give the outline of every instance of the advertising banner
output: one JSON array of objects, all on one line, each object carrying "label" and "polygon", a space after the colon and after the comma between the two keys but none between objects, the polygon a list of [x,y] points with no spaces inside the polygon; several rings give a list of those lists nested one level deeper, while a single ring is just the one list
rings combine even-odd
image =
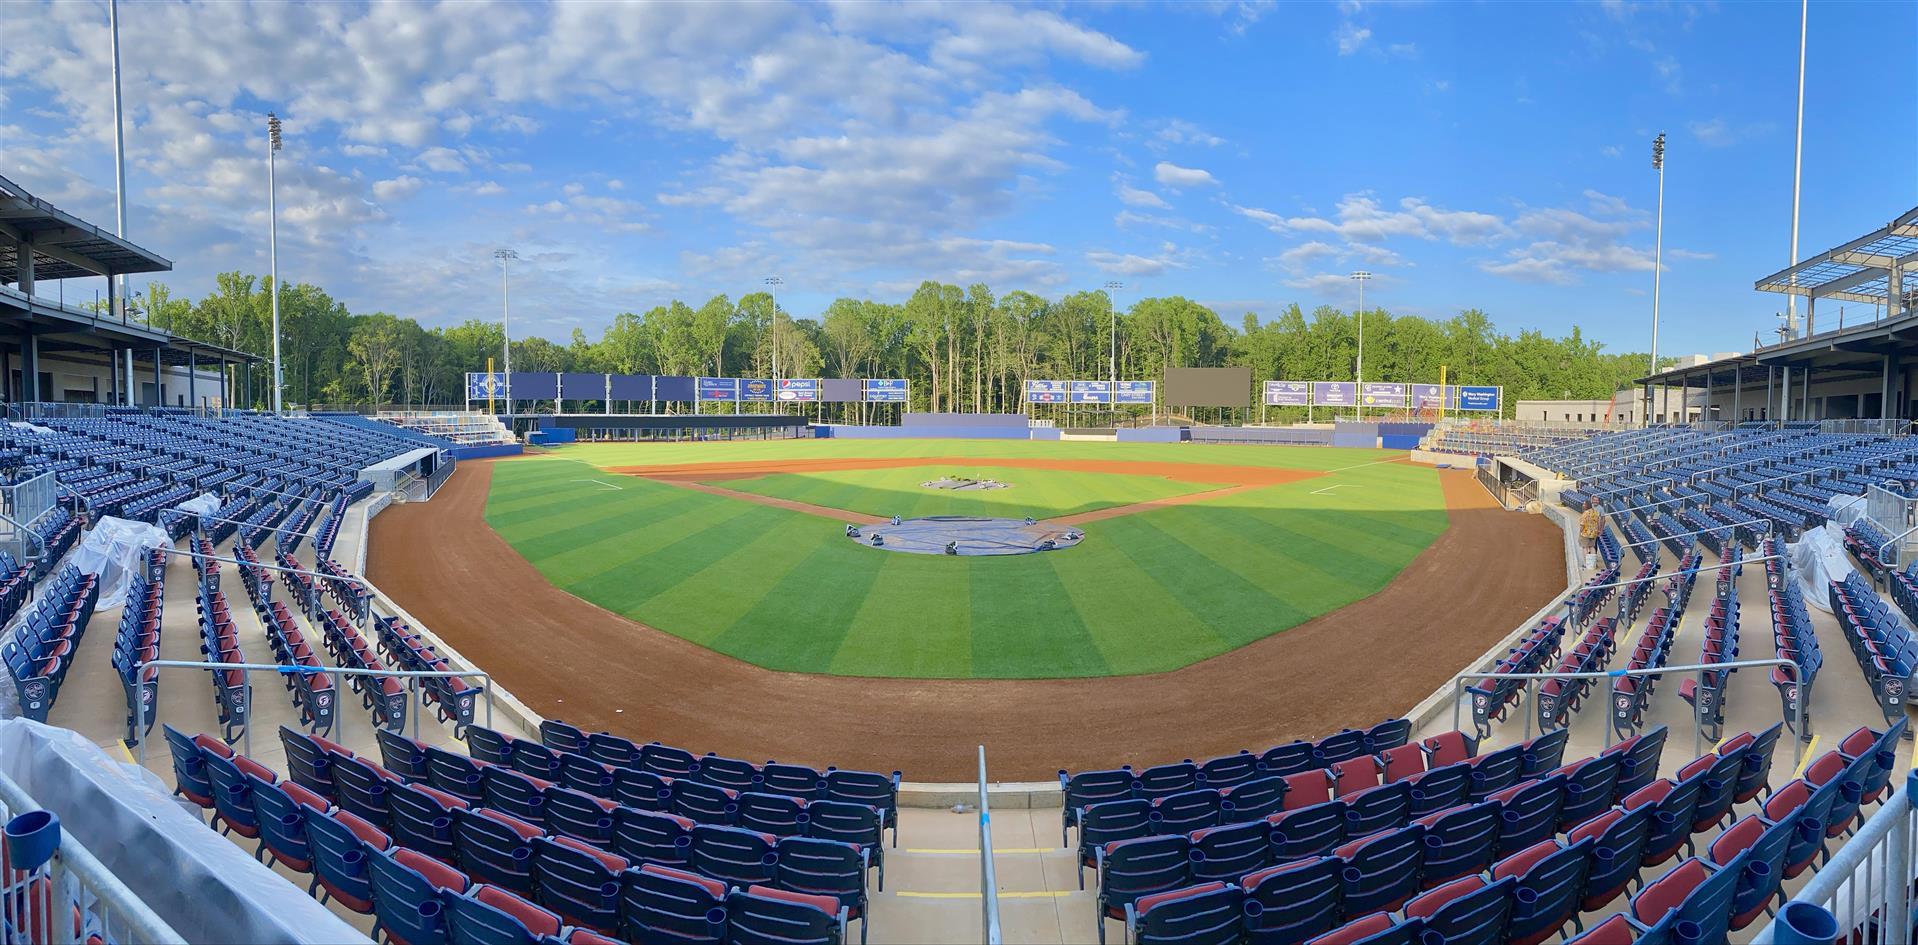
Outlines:
[{"label": "advertising banner", "polygon": [[1459,410],[1480,411],[1496,411],[1500,409],[1500,389],[1495,386],[1462,386],[1457,389],[1457,406]]},{"label": "advertising banner", "polygon": [[908,382],[904,379],[864,379],[863,384],[864,399],[869,402],[906,402],[908,398]]},{"label": "advertising banner", "polygon": [[740,379],[739,384],[741,399],[745,401],[762,402],[769,402],[775,400],[773,383],[768,379]]},{"label": "advertising banner", "polygon": [[699,401],[737,401],[740,397],[740,380],[733,378],[697,377],[697,396]]},{"label": "advertising banner", "polygon": [[1430,384],[1410,384],[1411,406],[1420,409],[1438,408],[1442,406],[1450,406],[1440,385]]},{"label": "advertising banner", "polygon": [[490,398],[499,399],[505,397],[505,375],[500,372],[468,372],[466,376],[467,400],[484,400]]},{"label": "advertising banner", "polygon": [[1395,407],[1402,407],[1406,405],[1406,385],[1394,383],[1366,382],[1361,385],[1361,400],[1364,406]]},{"label": "advertising banner", "polygon": [[1068,401],[1069,387],[1066,381],[1052,380],[1026,380],[1024,383],[1025,397],[1027,403],[1050,404],[1064,403]]},{"label": "advertising banner", "polygon": [[1306,382],[1269,380],[1264,383],[1263,401],[1266,406],[1307,406],[1310,402],[1310,385]]},{"label": "advertising banner", "polygon": [[1111,399],[1111,382],[1096,380],[1089,381],[1074,380],[1069,383],[1071,403],[1080,404],[1109,404]]},{"label": "advertising banner", "polygon": [[812,379],[787,378],[778,380],[776,396],[778,400],[785,402],[817,402],[820,398],[819,379]]},{"label": "advertising banner", "polygon": [[1114,403],[1122,404],[1152,405],[1156,398],[1156,381],[1119,381],[1114,397]]},{"label": "advertising banner", "polygon": [[1321,406],[1356,406],[1357,398],[1357,384],[1353,382],[1312,382],[1312,399],[1315,404]]}]

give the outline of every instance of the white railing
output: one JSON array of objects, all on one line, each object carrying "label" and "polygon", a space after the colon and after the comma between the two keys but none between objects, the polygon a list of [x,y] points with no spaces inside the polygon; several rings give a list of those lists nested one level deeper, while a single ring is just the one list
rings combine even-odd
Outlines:
[{"label": "white railing", "polygon": [[17,783],[0,774],[0,817],[6,818],[5,841],[9,868],[0,874],[0,939],[8,944],[49,942],[53,945],[71,945],[96,935],[119,945],[184,945],[185,940],[73,837],[63,835],[58,817],[42,809]]},{"label": "white railing", "polygon": [[1003,939],[1000,920],[992,839],[985,749],[982,744],[978,749],[978,824],[982,910],[982,939],[985,945],[1002,945]]},{"label": "white railing", "polygon": [[1912,881],[1915,875],[1913,842],[1918,812],[1913,809],[1914,790],[1918,790],[1918,772],[1908,773],[1904,784],[1856,832],[1757,935],[1754,945],[1803,945],[1814,942],[1879,942],[1906,945],[1912,942]]}]

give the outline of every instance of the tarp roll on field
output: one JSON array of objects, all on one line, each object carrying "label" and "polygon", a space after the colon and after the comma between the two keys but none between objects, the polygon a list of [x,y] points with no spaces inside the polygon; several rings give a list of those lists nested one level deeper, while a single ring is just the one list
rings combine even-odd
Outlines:
[{"label": "tarp roll on field", "polygon": [[1179,407],[1204,406],[1239,408],[1249,407],[1251,399],[1251,373],[1249,367],[1225,367],[1221,368],[1167,368],[1164,401],[1167,405]]},{"label": "tarp roll on field", "polygon": [[862,399],[862,383],[860,379],[841,379],[821,378],[819,401],[834,403],[859,403]]}]

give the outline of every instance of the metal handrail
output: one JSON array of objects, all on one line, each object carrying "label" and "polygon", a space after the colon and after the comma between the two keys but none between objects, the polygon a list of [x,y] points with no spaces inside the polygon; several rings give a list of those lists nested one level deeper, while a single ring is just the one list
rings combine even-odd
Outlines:
[{"label": "metal handrail", "polygon": [[[1861,918],[1868,923],[1878,920],[1884,942],[1911,942],[1908,925],[1902,932],[1895,916],[1909,916],[1913,904],[1910,877],[1913,870],[1912,829],[1914,791],[1918,791],[1918,773],[1908,774],[1903,784],[1811,878],[1790,899],[1786,907],[1755,936],[1753,945],[1775,945],[1780,942],[1810,940],[1793,936],[1788,920],[1803,918],[1790,912],[1796,904],[1808,904],[1837,922],[1836,941],[1852,941]],[[1859,912],[1860,867],[1863,867],[1865,911]],[[1843,892],[1847,907],[1839,914],[1836,909]]]},{"label": "metal handrail", "polygon": [[32,537],[39,550],[37,554],[28,556],[27,563],[31,566],[36,566],[47,557],[49,548],[44,537],[31,527],[23,524],[5,513],[0,513],[0,521],[12,526],[16,529]]},{"label": "metal handrail", "polygon": [[991,830],[991,823],[985,750],[982,744],[978,749],[978,781],[979,847],[981,863],[982,932],[984,945],[1002,945],[1003,939],[999,909]]},{"label": "metal handrail", "polygon": [[[107,909],[106,918],[117,918],[126,928],[112,930],[117,941],[147,943],[154,945],[186,945],[186,940],[103,864],[69,831],[64,831],[52,860],[53,887],[59,889],[65,885],[58,880],[62,872],[68,872]],[[13,815],[45,809],[11,778],[0,773],[0,800]],[[71,929],[70,923],[60,921],[51,923],[59,939],[70,940],[63,933]]]},{"label": "metal handrail", "polygon": [[1757,519],[1674,534],[1626,544],[1622,547],[1629,548],[1658,543],[1671,539],[1690,537],[1708,533],[1715,533],[1752,525],[1765,525],[1765,535],[1769,536],[1773,530],[1774,522],[1769,519]]}]

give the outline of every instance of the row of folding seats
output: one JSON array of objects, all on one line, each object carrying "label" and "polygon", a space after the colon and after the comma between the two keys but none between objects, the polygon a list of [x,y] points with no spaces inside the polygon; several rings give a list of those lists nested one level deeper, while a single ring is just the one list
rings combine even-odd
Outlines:
[{"label": "row of folding seats", "polygon": [[[395,616],[377,616],[373,623],[379,647],[385,658],[402,671],[452,673],[458,669],[441,656],[432,644]],[[436,716],[440,722],[453,721],[455,737],[462,737],[465,728],[474,722],[478,699],[484,692],[484,686],[456,675],[419,677],[423,699],[436,707]]]},{"label": "row of folding seats", "polygon": [[322,507],[322,503],[317,499],[310,499],[299,503],[297,508],[283,525],[276,538],[276,548],[283,553],[297,551],[298,547],[306,538],[306,533],[310,530]]},{"label": "row of folding seats", "polygon": [[[1893,539],[1867,517],[1861,516],[1845,528],[1842,543],[1872,574],[1877,575],[1896,570],[1895,549],[1885,548]],[[1892,560],[1881,560],[1881,550]]]},{"label": "row of folding seats", "polygon": [[341,566],[329,557],[321,557],[314,568],[327,577],[317,579],[339,607],[358,623],[368,616],[371,597],[370,592]]},{"label": "row of folding seats", "polygon": [[27,601],[35,578],[28,568],[20,563],[10,552],[0,550],[0,627],[10,623]]},{"label": "row of folding seats", "polygon": [[275,574],[263,567],[253,549],[242,542],[236,542],[232,549],[234,559],[239,562],[236,567],[249,598],[258,609],[264,600],[271,600]]},{"label": "row of folding seats", "polygon": [[[1560,657],[1552,672],[1570,674],[1595,672],[1609,665],[1616,646],[1614,635],[1620,621],[1614,617],[1604,617],[1594,622],[1571,649]],[[1535,712],[1540,731],[1551,731],[1563,727],[1568,714],[1578,710],[1594,683],[1591,679],[1554,678],[1543,681],[1538,687],[1534,700]]]},{"label": "row of folding seats", "polygon": [[1623,549],[1617,537],[1607,524],[1601,531],[1596,541],[1596,547],[1607,566],[1618,566],[1623,556]]},{"label": "row of folding seats", "polygon": [[36,566],[37,576],[43,576],[74,547],[83,532],[83,521],[64,508],[55,508],[31,527],[43,541],[45,554]]},{"label": "row of folding seats", "polygon": [[22,714],[35,721],[45,722],[72,664],[97,602],[98,576],[84,573],[70,563],[43,585],[39,599],[27,609],[0,649],[0,657],[6,664],[18,694]]},{"label": "row of folding seats", "polygon": [[[1708,664],[1736,661],[1739,653],[1738,597],[1735,585],[1742,553],[1736,546],[1728,545],[1720,553],[1720,569],[1716,572],[1715,593],[1704,623],[1699,663]],[[1721,737],[1724,714],[1724,697],[1735,669],[1706,669],[1681,682],[1678,696],[1693,707],[1696,721],[1707,739],[1715,742]]]},{"label": "row of folding seats", "polygon": [[1158,797],[1109,800],[1088,805],[1077,819],[1079,869],[1097,866],[1105,850],[1118,841],[1184,834],[1192,844],[1193,874],[1205,881],[1234,878],[1275,863],[1318,854],[1349,841],[1403,826],[1429,814],[1492,797],[1525,779],[1558,767],[1567,735],[1561,731],[1541,736],[1522,745],[1480,756],[1470,736],[1455,732],[1340,761],[1330,767],[1257,779],[1221,790],[1201,788]]},{"label": "row of folding seats", "polygon": [[[1661,586],[1667,605],[1654,610],[1625,667],[1627,671],[1655,669],[1665,666],[1698,574],[1700,557],[1695,551],[1682,559],[1677,573],[1667,578]],[[1613,680],[1611,705],[1612,727],[1619,736],[1627,737],[1638,730],[1657,685],[1658,677],[1622,675]]]},{"label": "row of folding seats", "polygon": [[[211,813],[223,831],[261,842],[257,854],[314,877],[309,891],[355,912],[372,916],[393,941],[475,943],[601,942],[619,934],[636,941],[750,942],[842,942],[849,919],[865,920],[864,862],[854,847],[837,841],[787,837],[748,864],[763,880],[732,883],[695,871],[690,860],[675,866],[594,846],[577,837],[407,781],[333,743],[282,728],[291,779],[285,781],[208,735],[191,738],[166,727],[179,793]],[[721,833],[708,840],[694,828],[696,839],[686,846],[723,864],[746,854]]]},{"label": "row of folding seats", "polygon": [[157,717],[158,668],[144,665],[160,658],[160,644],[165,589],[163,579],[164,561],[154,562],[162,553],[157,549],[150,555],[145,572],[130,578],[114,644],[112,663],[122,684],[127,704],[127,744],[134,745],[149,732]]},{"label": "row of folding seats", "polygon": [[316,559],[330,558],[339,533],[340,525],[349,501],[347,495],[342,493],[335,496],[328,505],[313,540]]},{"label": "row of folding seats", "polygon": [[[387,671],[374,646],[336,610],[325,610],[311,619],[321,632],[324,644],[338,665],[348,668],[378,672]],[[404,731],[408,708],[408,690],[399,678],[390,675],[372,676],[347,676],[349,686],[362,697],[362,707],[372,712],[376,725],[397,731]]]},{"label": "row of folding seats", "polygon": [[[1556,657],[1565,627],[1562,616],[1555,614],[1546,617],[1523,637],[1520,642],[1494,665],[1493,672],[1505,674],[1538,673],[1546,663]],[[1504,721],[1510,707],[1515,704],[1526,688],[1526,680],[1507,678],[1493,678],[1467,688],[1471,703],[1476,736],[1482,740],[1491,734],[1491,721]]]},{"label": "row of folding seats", "polygon": [[[1339,762],[1405,745],[1412,729],[1408,719],[1389,719],[1367,729],[1347,729],[1315,741],[1295,740],[1256,754],[1248,750],[1194,764],[1192,759],[1136,770],[1131,766],[1070,773],[1064,770],[1058,772],[1063,799],[1062,816],[1062,844],[1066,842],[1067,831],[1079,823],[1087,806],[1108,801],[1139,799],[1152,800],[1200,788],[1236,789],[1256,780],[1261,781],[1330,766]],[[1247,806],[1243,798],[1257,790],[1241,791],[1241,807]]]},{"label": "row of folding seats", "polygon": [[1796,672],[1780,665],[1772,668],[1770,679],[1779,692],[1786,724],[1796,730],[1801,703],[1804,708],[1806,727],[1810,726],[1810,697],[1822,659],[1816,633],[1798,583],[1784,554],[1783,541],[1769,537],[1762,546],[1761,554],[1769,557],[1765,563],[1775,651],[1777,656],[1794,661]]},{"label": "row of folding seats", "polygon": [[[784,834],[811,804],[826,802],[860,809],[829,808],[844,822],[866,819],[860,811],[871,810],[876,832],[891,831],[893,847],[898,845],[898,793],[902,772],[886,774],[833,767],[821,771],[807,766],[770,761],[762,765],[709,753],[701,755],[657,742],[642,745],[609,733],[587,733],[560,720],[544,720],[537,744],[478,726],[468,726],[464,734],[474,758],[522,769],[589,794],[646,810],[664,810],[705,823],[749,825],[765,832]],[[883,849],[873,855],[883,877]],[[852,827],[863,836],[867,826]]]},{"label": "row of folding seats", "polygon": [[[208,663],[245,663],[245,657],[239,645],[236,630],[223,594],[218,588],[217,562],[201,559],[196,562],[199,567],[215,566],[210,575],[203,570],[196,598],[196,616],[201,635],[201,651]],[[249,717],[249,691],[245,670],[228,668],[209,672],[223,737],[228,744],[237,741],[244,731]]]},{"label": "row of folding seats", "polygon": [[1914,562],[1903,569],[1889,572],[1886,576],[1886,583],[1893,601],[1904,614],[1916,624],[1918,621],[1918,593],[1918,562]]},{"label": "row of folding seats", "polygon": [[1855,571],[1829,584],[1830,603],[1858,664],[1865,675],[1887,721],[1903,718],[1906,682],[1918,666],[1918,640],[1873,590],[1865,578]]},{"label": "row of folding seats", "polygon": [[278,572],[283,578],[289,594],[300,611],[311,619],[315,618],[318,601],[318,592],[314,577],[290,552],[290,547],[284,542],[276,543],[275,556],[276,562],[282,570]]},{"label": "row of folding seats", "polygon": [[324,672],[325,667],[306,640],[291,612],[283,602],[266,599],[256,604],[276,664],[285,668],[281,675],[301,722],[316,734],[325,735],[332,730],[336,714],[336,695],[333,677]]},{"label": "row of folding seats", "polygon": [[[1656,779],[1663,729],[1529,780],[1495,796],[1428,815],[1410,824],[1240,876],[1199,881],[1190,869],[1180,876],[1177,840],[1115,843],[1106,859],[1115,872],[1112,886],[1100,899],[1100,921],[1122,919],[1138,942],[1323,943],[1366,941],[1451,942],[1542,942],[1583,912],[1606,909],[1643,868],[1670,861],[1700,833],[1724,823],[1735,805],[1752,802],[1764,791],[1779,727],[1758,735],[1742,735],[1683,769],[1677,779]],[[1710,854],[1736,856],[1750,831],[1739,829]],[[1624,775],[1626,757],[1638,762],[1628,780]]]},{"label": "row of folding seats", "polygon": [[1569,598],[1568,604],[1575,626],[1582,627],[1597,614],[1614,595],[1621,570],[1616,565],[1610,565],[1598,571],[1576,592]]},{"label": "row of folding seats", "polygon": [[1629,627],[1636,622],[1637,617],[1652,588],[1656,577],[1663,564],[1656,555],[1641,564],[1632,581],[1625,587],[1620,595],[1617,616],[1618,627]]}]

